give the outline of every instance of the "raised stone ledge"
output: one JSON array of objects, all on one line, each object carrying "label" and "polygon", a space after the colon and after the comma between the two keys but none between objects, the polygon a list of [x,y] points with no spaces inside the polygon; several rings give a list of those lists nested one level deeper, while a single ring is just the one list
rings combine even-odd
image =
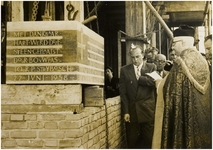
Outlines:
[{"label": "raised stone ledge", "polygon": [[42,105],[24,104],[2,104],[1,107],[1,113],[20,113],[37,112],[75,112],[79,113],[82,112],[83,108],[83,104],[74,105],[74,104],[69,105],[67,104],[63,104],[47,105]]},{"label": "raised stone ledge", "polygon": [[10,85],[2,84],[1,87],[1,104],[81,104],[82,102],[82,85],[76,84],[78,85]]}]

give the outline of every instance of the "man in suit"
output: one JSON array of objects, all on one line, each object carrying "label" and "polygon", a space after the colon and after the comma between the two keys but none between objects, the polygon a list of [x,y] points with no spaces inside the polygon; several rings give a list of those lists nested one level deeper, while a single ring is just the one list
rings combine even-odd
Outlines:
[{"label": "man in suit", "polygon": [[154,47],[150,47],[146,49],[145,52],[145,58],[148,63],[154,63],[155,57],[158,53],[160,51],[156,48]]},{"label": "man in suit", "polygon": [[167,61],[164,68],[165,71],[170,71],[173,65],[173,63],[175,59],[177,56],[175,50],[171,49],[170,48],[169,55],[169,60],[167,60]]},{"label": "man in suit", "polygon": [[204,43],[205,51],[206,55],[206,59],[208,63],[210,72],[210,76],[211,82],[212,84],[212,35],[213,34],[209,35],[205,38]]},{"label": "man in suit", "polygon": [[132,45],[130,51],[130,55],[133,63],[122,67],[120,71],[120,93],[122,112],[124,116],[124,119],[126,123],[126,132],[127,136],[128,148],[151,148],[152,139],[154,127],[154,117],[156,92],[155,89],[155,81],[150,77],[145,74],[150,73],[156,70],[156,65],[143,61],[144,56],[144,52],[141,46],[137,45]]},{"label": "man in suit", "polygon": [[155,63],[157,67],[157,71],[159,75],[163,78],[169,73],[165,70],[164,69],[164,68],[166,64],[166,56],[162,54],[157,54],[155,58],[154,64]]},{"label": "man in suit", "polygon": [[169,55],[169,59],[172,63],[174,60],[177,56],[175,50],[171,49],[170,48]]}]

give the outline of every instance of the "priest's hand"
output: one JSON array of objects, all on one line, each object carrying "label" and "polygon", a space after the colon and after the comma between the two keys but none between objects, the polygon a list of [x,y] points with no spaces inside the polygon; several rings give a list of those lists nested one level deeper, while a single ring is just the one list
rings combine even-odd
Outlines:
[{"label": "priest's hand", "polygon": [[129,114],[125,114],[124,117],[125,122],[130,122],[130,115]]}]

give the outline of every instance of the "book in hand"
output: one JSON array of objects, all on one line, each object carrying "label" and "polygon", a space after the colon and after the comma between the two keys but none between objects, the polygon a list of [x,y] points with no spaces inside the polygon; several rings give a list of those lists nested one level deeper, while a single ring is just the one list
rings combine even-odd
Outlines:
[{"label": "book in hand", "polygon": [[159,79],[163,79],[162,78],[156,71],[154,71],[150,73],[146,73],[146,74],[155,80]]}]

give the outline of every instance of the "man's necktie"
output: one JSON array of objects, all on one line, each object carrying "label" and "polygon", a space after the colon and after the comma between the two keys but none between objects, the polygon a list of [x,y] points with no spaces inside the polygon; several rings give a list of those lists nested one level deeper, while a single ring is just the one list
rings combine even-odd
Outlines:
[{"label": "man's necktie", "polygon": [[162,77],[162,73],[159,71],[156,72]]},{"label": "man's necktie", "polygon": [[140,75],[140,70],[138,66],[137,68],[137,75],[136,73],[137,81],[139,79]]}]

